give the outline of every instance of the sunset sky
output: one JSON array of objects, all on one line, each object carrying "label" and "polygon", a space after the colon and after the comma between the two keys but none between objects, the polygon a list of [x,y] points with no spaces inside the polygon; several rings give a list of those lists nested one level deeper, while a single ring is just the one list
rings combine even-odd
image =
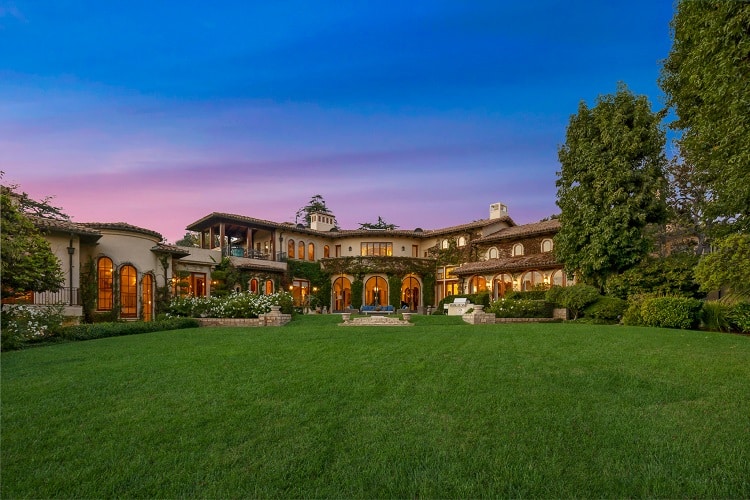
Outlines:
[{"label": "sunset sky", "polygon": [[557,147],[564,141],[565,127],[582,99],[592,106],[598,95],[615,92],[618,80],[626,83],[634,93],[648,95],[655,109],[664,106],[656,80],[670,47],[669,23],[674,9],[671,0],[616,2],[582,1],[277,1],[0,1],[0,170],[4,171],[3,184],[17,184],[36,199],[48,196],[77,222],[125,222],[160,232],[171,243],[182,237],[188,224],[212,212],[226,212],[282,222],[294,220],[295,212],[315,194],[321,194],[345,230],[381,218],[404,229],[445,227],[487,217],[490,203],[504,202],[516,223],[533,222],[556,212]]}]

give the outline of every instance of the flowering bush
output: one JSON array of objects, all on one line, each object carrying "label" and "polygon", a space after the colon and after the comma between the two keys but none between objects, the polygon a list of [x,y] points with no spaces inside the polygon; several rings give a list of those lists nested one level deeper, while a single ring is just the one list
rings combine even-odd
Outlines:
[{"label": "flowering bush", "polygon": [[55,335],[61,330],[63,319],[63,305],[51,305],[47,306],[33,305],[3,305],[2,310],[2,321],[0,326],[2,333],[2,350],[20,348],[24,343],[43,340]]},{"label": "flowering bush", "polygon": [[553,305],[543,300],[511,299],[501,299],[492,303],[487,310],[487,312],[494,313],[497,318],[551,318]]},{"label": "flowering bush", "polygon": [[281,307],[281,311],[285,313],[291,313],[292,303],[292,296],[286,292],[280,292],[269,295],[260,295],[247,292],[236,292],[223,297],[176,297],[172,299],[166,312],[172,316],[227,318],[256,318],[271,311],[271,306],[276,305]]}]

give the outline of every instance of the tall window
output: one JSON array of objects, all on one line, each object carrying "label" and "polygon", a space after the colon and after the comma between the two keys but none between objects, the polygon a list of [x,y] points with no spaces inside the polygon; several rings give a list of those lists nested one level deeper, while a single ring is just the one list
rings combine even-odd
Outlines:
[{"label": "tall window", "polygon": [[113,305],[113,261],[105,256],[99,259],[97,266],[98,282],[98,290],[97,309],[103,311],[112,309]]},{"label": "tall window", "polygon": [[254,278],[250,280],[249,289],[251,293],[256,294],[259,292],[259,286],[258,279]]},{"label": "tall window", "polygon": [[419,246],[417,245],[412,245],[412,257],[417,258],[419,254]]},{"label": "tall window", "polygon": [[290,293],[292,294],[293,300],[294,305],[298,307],[307,305],[308,300],[310,291],[310,282],[307,280],[294,279],[290,288]]},{"label": "tall window", "polygon": [[294,259],[295,255],[295,241],[291,239],[288,240],[287,254],[289,259]]},{"label": "tall window", "polygon": [[572,278],[568,279],[564,271],[562,270],[555,270],[551,276],[550,283],[555,286],[572,286],[576,281]]},{"label": "tall window", "polygon": [[384,278],[375,276],[367,280],[365,286],[365,300],[366,305],[388,305],[388,289],[386,280]]},{"label": "tall window", "polygon": [[143,276],[142,287],[142,298],[143,320],[147,322],[152,321],[153,315],[153,279],[151,274],[147,274]]},{"label": "tall window", "polygon": [[314,261],[315,259],[315,247],[314,243],[310,242],[308,245],[308,260],[310,261]]},{"label": "tall window", "polygon": [[458,240],[458,246],[460,247],[464,247],[466,244],[466,239],[464,236],[460,236]]},{"label": "tall window", "polygon": [[135,268],[130,265],[124,265],[120,271],[120,294],[121,316],[128,318],[133,318],[137,317],[137,273]]},{"label": "tall window", "polygon": [[325,245],[323,249],[323,252],[324,258],[329,258],[330,256],[330,249],[329,245]]},{"label": "tall window", "polygon": [[375,243],[361,243],[361,256],[392,256],[393,252],[392,243],[388,242],[379,242]]},{"label": "tall window", "polygon": [[442,242],[441,247],[444,249],[448,249],[449,247],[449,241],[447,239],[443,239]]},{"label": "tall window", "polygon": [[297,258],[300,260],[304,260],[305,256],[305,245],[303,241],[299,241],[298,246]]},{"label": "tall window", "polygon": [[341,245],[339,244],[340,245],[335,245],[335,257],[341,257]]},{"label": "tall window", "polygon": [[266,280],[265,283],[265,295],[270,295],[274,293],[274,284],[272,280]]},{"label": "tall window", "polygon": [[524,254],[524,248],[522,244],[518,243],[513,246],[512,251],[512,255],[515,256],[523,256]]}]

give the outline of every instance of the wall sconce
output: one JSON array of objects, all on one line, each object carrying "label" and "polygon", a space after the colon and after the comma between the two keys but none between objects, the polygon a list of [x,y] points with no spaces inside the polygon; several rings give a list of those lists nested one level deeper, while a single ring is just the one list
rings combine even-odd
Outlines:
[{"label": "wall sconce", "polygon": [[294,287],[293,285],[289,285],[289,290],[292,291],[293,291]]},{"label": "wall sconce", "polygon": [[402,246],[402,252],[405,251],[405,246]]}]

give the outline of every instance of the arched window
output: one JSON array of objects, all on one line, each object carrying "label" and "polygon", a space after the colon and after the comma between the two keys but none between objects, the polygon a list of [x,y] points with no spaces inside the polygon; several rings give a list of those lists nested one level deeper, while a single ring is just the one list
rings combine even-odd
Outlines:
[{"label": "arched window", "polygon": [[553,248],[553,240],[551,239],[544,239],[541,244],[541,249],[542,253],[551,252]]},{"label": "arched window", "polygon": [[489,259],[496,259],[499,257],[499,253],[497,248],[495,247],[491,247],[488,252],[488,254],[487,254]]},{"label": "arched window", "polygon": [[310,242],[308,245],[308,260],[310,261],[314,261],[315,259],[315,247],[314,243]]},{"label": "arched window", "polygon": [[330,256],[330,247],[327,245],[325,245],[323,249],[324,258],[329,258]]},{"label": "arched window", "polygon": [[334,281],[332,290],[333,294],[333,298],[334,310],[341,311],[351,307],[351,283],[348,278],[341,276]]},{"label": "arched window", "polygon": [[543,277],[541,273],[537,271],[527,271],[523,276],[521,280],[521,291],[530,291],[534,289],[534,287],[544,283]]},{"label": "arched window", "polygon": [[271,280],[266,280],[265,283],[265,295],[270,295],[274,293],[274,282]]},{"label": "arched window", "polygon": [[289,259],[294,259],[295,257],[295,242],[293,239],[289,239],[288,242],[287,251],[287,255]]},{"label": "arched window", "polygon": [[466,239],[464,236],[460,236],[458,240],[458,246],[460,247],[464,247],[466,244]]},{"label": "arched window", "polygon": [[444,239],[442,242],[441,247],[444,249],[448,249],[449,247],[449,243],[448,239]]},{"label": "arched window", "polygon": [[513,290],[513,279],[511,275],[505,274],[501,274],[494,277],[493,282],[493,295],[495,299],[503,298],[505,294]]},{"label": "arched window", "polygon": [[388,305],[388,288],[386,280],[384,278],[376,276],[377,277],[372,277],[367,280],[365,286],[365,305]]},{"label": "arched window", "polygon": [[99,259],[97,266],[98,284],[97,310],[104,311],[110,311],[113,307],[113,263],[111,259],[107,257],[103,257]]},{"label": "arched window", "polygon": [[512,255],[515,256],[523,256],[524,254],[524,248],[522,244],[521,243],[517,243],[513,246],[512,251]]},{"label": "arched window", "polygon": [[252,280],[251,278],[249,285],[249,289],[250,293],[257,294],[259,291],[259,284],[258,279],[254,278]]},{"label": "arched window", "polygon": [[137,317],[137,273],[135,268],[130,265],[124,265],[120,271],[120,296],[121,316],[125,318],[132,318]]},{"label": "arched window", "polygon": [[305,256],[305,245],[303,241],[299,241],[298,246],[297,258],[300,260],[304,260]]},{"label": "arched window", "polygon": [[412,310],[416,310],[420,303],[420,284],[417,278],[412,275],[410,275],[402,280],[401,295],[401,308],[405,306]]},{"label": "arched window", "polygon": [[486,291],[487,287],[486,280],[483,276],[473,276],[470,280],[469,285],[469,289],[468,293],[477,293],[481,292]]},{"label": "arched window", "polygon": [[149,274],[143,275],[142,288],[142,301],[143,321],[148,322],[152,321],[153,317],[153,310],[154,306],[153,299],[153,277]]}]

